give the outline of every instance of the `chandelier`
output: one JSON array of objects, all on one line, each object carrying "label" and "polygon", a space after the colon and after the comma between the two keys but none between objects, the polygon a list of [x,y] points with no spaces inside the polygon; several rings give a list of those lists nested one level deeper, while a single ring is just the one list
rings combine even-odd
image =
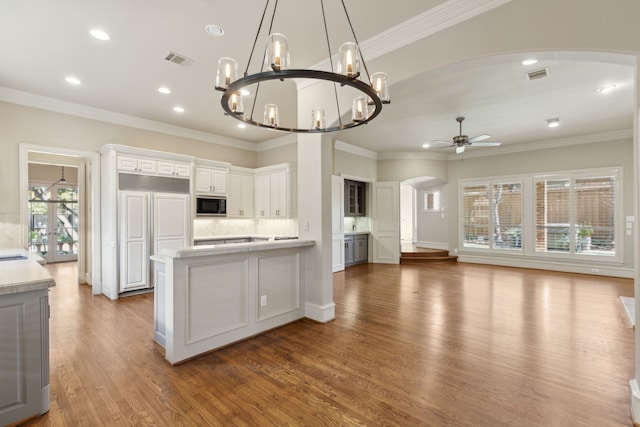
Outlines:
[{"label": "chandelier", "polygon": [[[346,42],[339,47],[337,58],[337,66],[334,68],[323,0],[320,1],[330,66],[330,71],[289,68],[290,58],[287,39],[284,35],[271,32],[279,0],[275,1],[264,52],[264,59],[259,71],[250,75],[249,70],[270,2],[267,0],[246,66],[243,77],[238,78],[238,64],[234,59],[227,57],[219,58],[215,89],[223,92],[221,104],[225,114],[252,126],[288,132],[305,133],[330,132],[353,128],[368,123],[380,114],[383,104],[390,103],[386,73],[378,72],[370,75],[360,51],[356,35],[343,0],[341,2],[354,42]],[[288,126],[281,124],[278,104],[271,100],[265,104],[263,114],[255,110],[261,83],[277,80],[282,80],[306,79],[332,82],[337,112],[337,123],[332,126],[327,126],[324,107],[314,108],[310,113],[309,127]],[[338,87],[352,88],[356,94],[352,102],[351,121],[343,121],[338,98]],[[256,85],[254,98],[249,112],[244,110],[243,93],[247,93],[246,87]],[[366,76],[366,80],[362,79],[361,68]]]}]

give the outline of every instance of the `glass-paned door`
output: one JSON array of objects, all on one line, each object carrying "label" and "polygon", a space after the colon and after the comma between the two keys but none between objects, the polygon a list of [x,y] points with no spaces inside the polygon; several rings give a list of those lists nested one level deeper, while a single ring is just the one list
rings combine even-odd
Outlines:
[{"label": "glass-paned door", "polygon": [[68,185],[57,184],[50,187],[33,185],[29,190],[29,251],[39,254],[48,262],[55,262],[77,260],[78,248],[78,193],[76,188]]}]

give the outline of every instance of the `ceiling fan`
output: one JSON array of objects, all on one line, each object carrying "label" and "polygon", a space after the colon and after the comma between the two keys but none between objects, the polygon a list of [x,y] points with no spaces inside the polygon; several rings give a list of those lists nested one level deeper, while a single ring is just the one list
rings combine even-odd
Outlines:
[{"label": "ceiling fan", "polygon": [[457,117],[456,120],[459,124],[459,135],[453,137],[452,142],[440,140],[435,141],[427,148],[455,147],[457,154],[463,153],[466,146],[487,147],[496,146],[500,146],[502,142],[481,142],[491,137],[487,134],[478,135],[470,138],[466,135],[462,135],[462,123],[466,117]]}]

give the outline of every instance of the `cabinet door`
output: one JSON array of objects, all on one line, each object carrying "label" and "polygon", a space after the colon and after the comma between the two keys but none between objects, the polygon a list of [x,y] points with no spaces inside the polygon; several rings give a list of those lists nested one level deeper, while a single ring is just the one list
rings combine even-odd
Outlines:
[{"label": "cabinet door", "polygon": [[157,170],[158,174],[163,175],[175,175],[175,164],[170,162],[158,161],[157,166]]},{"label": "cabinet door", "polygon": [[345,237],[345,250],[344,254],[345,260],[344,262],[345,266],[351,265],[354,264],[355,260],[354,241],[351,237]]},{"label": "cabinet door", "polygon": [[287,171],[278,171],[270,174],[271,207],[271,216],[273,217],[288,218],[288,192]]},{"label": "cabinet door", "polygon": [[149,198],[148,193],[132,191],[121,191],[120,226],[121,233],[120,246],[120,292],[148,287],[149,246],[148,211]]},{"label": "cabinet door", "polygon": [[174,166],[174,171],[176,176],[186,177],[190,177],[191,175],[191,165],[187,164],[183,164],[177,163]]},{"label": "cabinet door", "polygon": [[189,205],[190,196],[186,194],[164,193],[153,193],[154,243],[154,254],[161,254],[163,249],[178,249],[189,246],[189,223],[190,219],[189,210]]},{"label": "cabinet door", "polygon": [[153,160],[143,159],[138,159],[138,171],[141,172],[147,173],[151,173],[155,174],[157,171],[157,162]]},{"label": "cabinet door", "polygon": [[265,174],[263,175],[256,175],[254,181],[254,199],[255,203],[254,208],[256,217],[271,217],[271,209],[270,200],[271,196],[270,185],[270,174]]},{"label": "cabinet door", "polygon": [[354,242],[354,262],[359,263],[363,263],[368,261],[368,238],[365,234],[364,236],[357,236]]},{"label": "cabinet door", "polygon": [[232,173],[228,174],[228,184],[227,207],[227,217],[242,217],[242,179],[243,175]]},{"label": "cabinet door", "polygon": [[332,176],[332,272],[335,272],[344,270],[344,212],[344,179],[339,176]]},{"label": "cabinet door", "polygon": [[196,168],[195,185],[195,189],[196,193],[203,194],[210,194],[212,190],[212,170],[204,168]]},{"label": "cabinet door", "polygon": [[199,167],[196,171],[196,178],[195,191],[200,194],[222,195],[226,195],[227,189],[227,174],[225,170]]},{"label": "cabinet door", "polygon": [[226,171],[218,170],[212,170],[212,180],[211,178],[212,186],[212,193],[220,195],[226,195],[227,191],[227,175]]},{"label": "cabinet door", "polygon": [[138,166],[137,165],[137,159],[128,157],[118,156],[117,159],[117,169],[119,170],[132,171],[136,171]]},{"label": "cabinet door", "polygon": [[254,180],[253,176],[249,175],[241,175],[241,208],[243,217],[254,217]]}]

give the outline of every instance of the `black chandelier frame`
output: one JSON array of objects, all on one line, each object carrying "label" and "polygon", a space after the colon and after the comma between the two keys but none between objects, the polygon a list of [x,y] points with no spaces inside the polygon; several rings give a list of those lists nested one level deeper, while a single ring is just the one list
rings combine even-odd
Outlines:
[{"label": "black chandelier frame", "polygon": [[[227,88],[218,87],[214,89],[224,92],[221,98],[221,105],[226,114],[242,122],[256,127],[286,132],[305,133],[325,133],[354,128],[368,123],[379,115],[382,109],[382,104],[387,104],[391,101],[382,101],[372,84],[368,84],[359,79],[360,73],[350,76],[333,72],[334,68],[329,39],[323,0],[320,0],[331,71],[325,71],[310,69],[281,69],[271,63],[271,70],[265,72],[263,68],[259,73],[249,74],[249,69],[270,1],[267,0],[251,51],[243,77],[229,83]],[[338,117],[338,124],[334,126],[321,128],[299,128],[265,124],[253,119],[261,82],[276,80],[284,81],[290,79],[305,79],[329,81],[334,83],[334,92]],[[367,97],[367,113],[364,118],[346,123],[342,121],[337,92],[337,84],[354,88]],[[250,116],[245,116],[244,111],[240,112],[233,111],[229,104],[233,94],[240,94],[243,89],[252,85],[257,85]],[[360,47],[343,0],[341,2],[355,43]],[[271,18],[269,33],[271,32],[279,0],[275,0],[275,4]],[[360,53],[360,58],[369,82],[371,79],[364,58]]]}]

